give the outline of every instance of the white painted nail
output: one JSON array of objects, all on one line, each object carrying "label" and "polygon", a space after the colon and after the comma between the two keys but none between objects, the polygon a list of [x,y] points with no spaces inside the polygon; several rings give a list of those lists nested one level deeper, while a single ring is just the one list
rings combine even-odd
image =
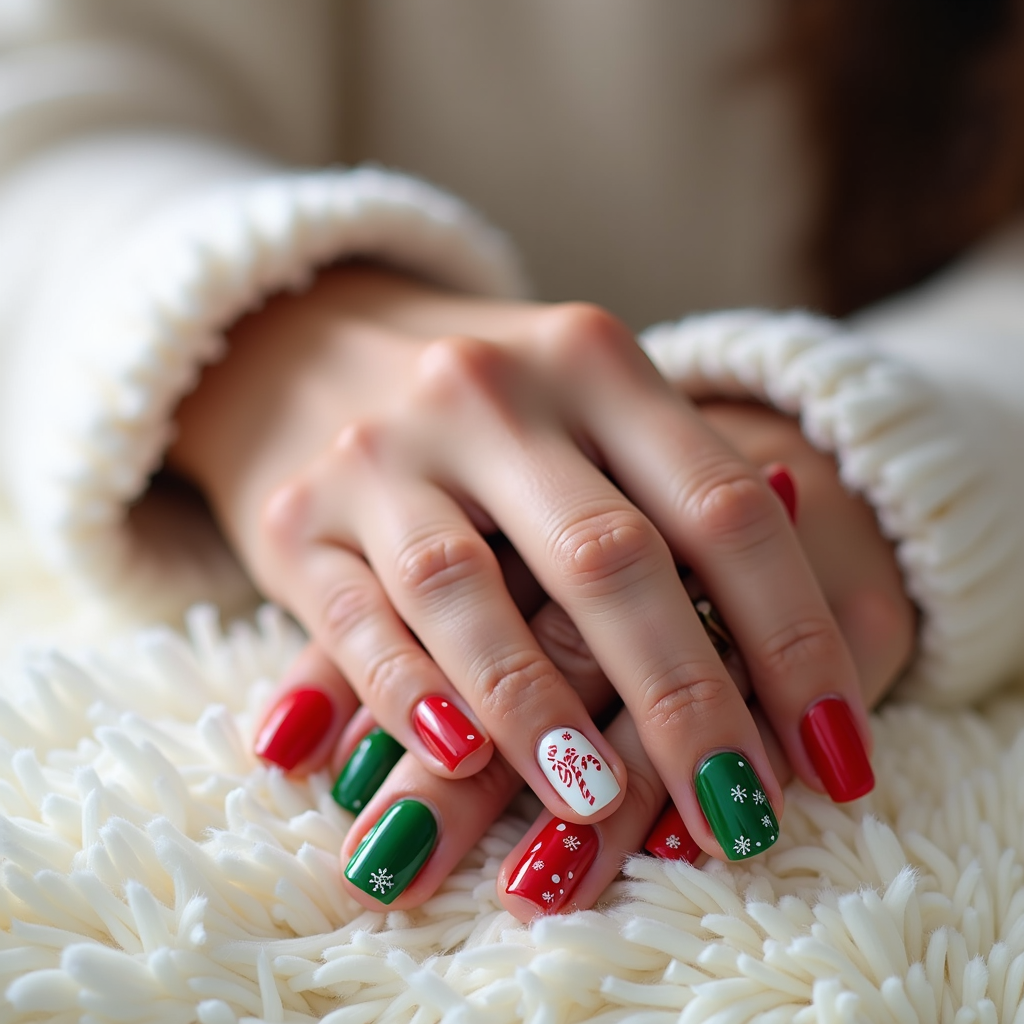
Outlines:
[{"label": "white painted nail", "polygon": [[612,772],[585,735],[573,728],[561,727],[550,731],[540,739],[537,749],[537,761],[558,794],[578,815],[591,815],[603,808],[618,795],[620,788]]}]

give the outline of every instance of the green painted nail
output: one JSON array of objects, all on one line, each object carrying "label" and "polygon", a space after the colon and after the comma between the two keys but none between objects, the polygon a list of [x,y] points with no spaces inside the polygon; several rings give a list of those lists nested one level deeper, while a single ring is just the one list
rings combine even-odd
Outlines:
[{"label": "green painted nail", "polygon": [[424,804],[412,799],[403,799],[392,805],[364,838],[345,869],[345,877],[359,888],[384,904],[390,904],[408,887],[432,852],[437,838],[438,828],[434,815]]},{"label": "green painted nail", "polygon": [[775,843],[779,834],[778,823],[759,778],[744,756],[732,750],[711,755],[698,769],[695,782],[697,796],[709,825],[729,859],[742,860],[763,852]]},{"label": "green painted nail", "polygon": [[339,775],[332,790],[333,797],[339,805],[353,813],[358,813],[375,793],[404,752],[404,747],[378,726],[370,731],[358,744]]}]

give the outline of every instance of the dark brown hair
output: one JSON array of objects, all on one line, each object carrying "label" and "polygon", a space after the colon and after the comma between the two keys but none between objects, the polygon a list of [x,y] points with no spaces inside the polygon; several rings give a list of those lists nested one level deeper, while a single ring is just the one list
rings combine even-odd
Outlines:
[{"label": "dark brown hair", "polygon": [[802,118],[818,175],[817,216],[807,252],[823,310],[840,315],[924,279],[1024,205],[1024,0],[778,0],[783,5],[781,56],[797,87]]}]

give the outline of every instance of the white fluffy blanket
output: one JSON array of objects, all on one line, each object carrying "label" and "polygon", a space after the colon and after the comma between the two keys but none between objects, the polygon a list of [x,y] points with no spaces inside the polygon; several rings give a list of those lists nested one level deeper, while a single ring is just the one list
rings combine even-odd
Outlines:
[{"label": "white fluffy blanket", "polygon": [[876,792],[858,804],[841,807],[797,787],[789,791],[781,840],[769,854],[738,867],[714,863],[702,870],[635,857],[597,910],[522,926],[498,908],[493,885],[498,865],[525,827],[526,803],[495,825],[435,897],[415,913],[367,913],[348,899],[339,884],[338,849],[351,818],[333,803],[323,775],[298,784],[257,764],[249,750],[254,709],[301,641],[282,616],[269,610],[223,634],[212,609],[194,610],[185,635],[163,628],[103,640],[86,612],[42,574],[8,524],[0,523],[0,648],[7,653],[0,711],[0,1021],[173,1022],[328,1021],[332,1024],[613,1021],[736,1024],[743,1022],[1024,1022],[1024,694],[1010,693],[972,713],[942,714],[913,707],[890,707],[877,717]]}]

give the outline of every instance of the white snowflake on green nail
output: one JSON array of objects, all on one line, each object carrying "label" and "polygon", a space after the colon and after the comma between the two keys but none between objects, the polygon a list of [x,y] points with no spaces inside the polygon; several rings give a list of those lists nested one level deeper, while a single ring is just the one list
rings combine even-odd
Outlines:
[{"label": "white snowflake on green nail", "polygon": [[772,823],[771,819],[768,815],[764,815],[761,820],[762,825],[766,828],[772,828]]},{"label": "white snowflake on green nail", "polygon": [[766,797],[762,790],[756,790],[753,795],[753,800],[755,804],[761,804],[766,803]]},{"label": "white snowflake on green nail", "polygon": [[369,880],[372,886],[372,891],[383,893],[393,887],[394,883],[394,877],[385,868],[381,868],[376,871],[371,873]]},{"label": "white snowflake on green nail", "polygon": [[751,849],[751,840],[741,835],[734,841],[734,852],[741,855],[746,855],[750,853]]},{"label": "white snowflake on green nail", "polygon": [[743,803],[746,797],[747,793],[746,789],[737,784],[731,790],[731,794],[734,801],[735,802]]}]

